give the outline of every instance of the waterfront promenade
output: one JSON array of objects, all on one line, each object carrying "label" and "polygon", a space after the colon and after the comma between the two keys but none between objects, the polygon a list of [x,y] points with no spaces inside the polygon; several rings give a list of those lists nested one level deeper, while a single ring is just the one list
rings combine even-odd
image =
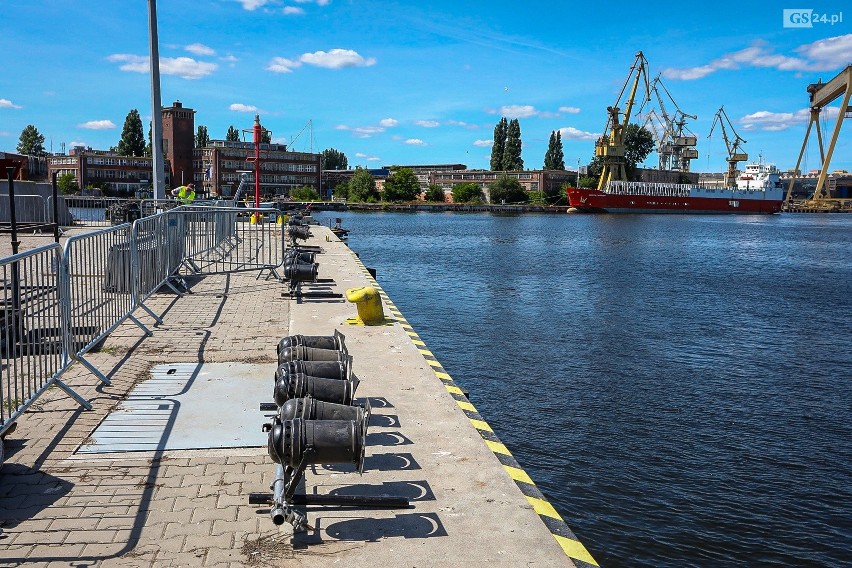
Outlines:
[{"label": "waterfront promenade", "polygon": [[[0,475],[0,566],[344,566],[590,566],[594,561],[496,437],[386,296],[387,325],[366,327],[347,323],[357,309],[341,298],[290,300],[282,282],[250,272],[189,278],[191,293],[180,297],[171,292],[154,295],[147,304],[164,319],[160,325],[142,312],[140,319],[154,331],[150,338],[130,321],[120,326],[88,360],[107,374],[113,385],[104,387],[83,365],[74,365],[62,378],[93,404],[89,412],[54,388],[20,419],[18,429],[6,441],[7,456]],[[373,407],[363,476],[348,466],[309,466],[304,489],[307,494],[392,494],[410,498],[412,508],[389,510],[324,507],[308,508],[309,533],[294,538],[289,524],[276,528],[263,506],[248,505],[248,493],[268,491],[274,471],[261,427],[265,419],[257,404],[271,400],[277,341],[288,334],[327,335],[338,329],[343,333],[359,379],[358,402],[369,399]],[[313,289],[335,292],[375,283],[351,251],[324,227],[316,227],[308,244],[321,247],[319,277],[334,280]]]}]

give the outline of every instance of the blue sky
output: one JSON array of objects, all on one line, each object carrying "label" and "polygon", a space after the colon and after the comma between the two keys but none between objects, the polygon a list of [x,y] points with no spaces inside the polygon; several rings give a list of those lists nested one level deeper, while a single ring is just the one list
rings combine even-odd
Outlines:
[{"label": "blue sky", "polygon": [[[794,167],[807,122],[807,85],[821,78],[827,82],[852,61],[852,11],[838,1],[811,5],[818,14],[843,15],[836,24],[816,23],[810,28],[784,28],[782,13],[789,3],[743,2],[727,7],[708,2],[651,5],[640,3],[509,2],[498,0],[487,2],[369,2],[342,0],[158,0],[162,104],[178,100],[196,111],[196,125],[206,125],[212,138],[224,138],[229,126],[249,130],[257,112],[275,140],[303,151],[333,147],[346,153],[350,164],[371,167],[394,164],[464,163],[473,168],[488,168],[493,129],[501,116],[520,119],[525,166],[541,168],[551,130],[562,130],[566,167],[590,161],[595,137],[600,134],[637,51],[645,52],[652,79],[659,74],[681,110],[699,117],[687,125],[699,138],[700,158],[693,162],[693,171],[722,171],[726,152],[719,128],[708,138],[714,114],[722,104],[746,143],[745,150],[783,168]],[[14,151],[23,127],[33,123],[45,137],[48,151],[80,144],[103,150],[117,144],[128,110],[138,108],[146,125],[151,117],[147,1],[2,0],[5,25],[0,40],[4,63],[0,86],[0,151]],[[849,126],[841,134],[831,167],[852,170]],[[818,149],[813,144],[806,154],[805,168],[818,168]],[[830,133],[834,119],[823,124]]]}]

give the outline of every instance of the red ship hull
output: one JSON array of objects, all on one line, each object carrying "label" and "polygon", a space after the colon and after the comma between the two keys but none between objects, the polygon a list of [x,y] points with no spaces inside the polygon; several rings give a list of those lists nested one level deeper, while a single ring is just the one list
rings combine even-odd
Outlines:
[{"label": "red ship hull", "polygon": [[601,192],[596,189],[578,188],[566,188],[569,205],[578,211],[594,213],[704,213],[773,214],[781,212],[782,199],[745,199],[741,197],[726,198],[721,191],[718,197],[639,195],[614,194]]}]

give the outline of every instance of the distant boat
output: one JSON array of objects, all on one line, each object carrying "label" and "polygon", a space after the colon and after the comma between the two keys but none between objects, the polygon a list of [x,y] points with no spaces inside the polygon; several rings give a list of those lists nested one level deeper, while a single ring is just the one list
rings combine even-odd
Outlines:
[{"label": "distant boat", "polygon": [[711,188],[688,184],[612,181],[602,190],[585,188],[566,188],[569,206],[579,212],[618,213],[711,213],[772,214],[780,212],[784,197],[780,173],[775,166],[762,163],[747,164],[744,172],[738,178],[736,187]]},{"label": "distant boat", "polygon": [[335,225],[329,229],[336,235],[336,236],[342,240],[347,238],[350,230],[342,228],[341,223],[342,225],[342,218],[335,218]]}]

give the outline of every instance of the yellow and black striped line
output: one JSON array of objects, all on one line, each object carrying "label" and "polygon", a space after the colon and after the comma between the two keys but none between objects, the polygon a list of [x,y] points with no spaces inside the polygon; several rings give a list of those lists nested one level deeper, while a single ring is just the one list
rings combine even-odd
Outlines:
[{"label": "yellow and black striped line", "polygon": [[372,276],[357,256],[353,255],[370,283],[378,292],[393,316],[401,326],[453,398],[482,437],[485,443],[497,458],[549,530],[566,555],[571,559],[578,568],[586,568],[598,565],[586,548],[577,538],[559,514],[537,487],[533,481],[517,462],[508,449],[499,439],[492,429],[469,401],[465,393],[453,380],[378,283]]}]

